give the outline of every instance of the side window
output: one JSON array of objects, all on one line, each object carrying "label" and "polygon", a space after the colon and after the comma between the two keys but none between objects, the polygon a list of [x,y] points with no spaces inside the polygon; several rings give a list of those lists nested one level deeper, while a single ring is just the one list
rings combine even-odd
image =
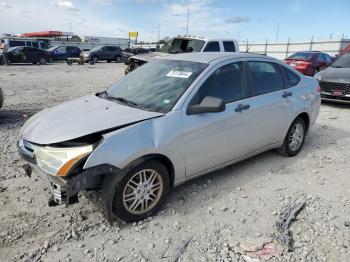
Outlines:
[{"label": "side window", "polygon": [[258,95],[280,90],[284,88],[284,84],[282,76],[278,69],[277,65],[273,63],[256,61],[257,62],[248,62],[251,74],[252,82],[252,86],[253,96]]},{"label": "side window", "polygon": [[26,41],[26,46],[31,47],[32,45],[33,44],[29,41]]},{"label": "side window", "polygon": [[10,40],[9,42],[9,46],[11,47],[22,46],[26,46],[25,42],[23,41]]},{"label": "side window", "polygon": [[220,48],[219,43],[220,42],[215,41],[207,43],[206,48],[205,46],[204,52],[220,52]]},{"label": "side window", "polygon": [[57,48],[56,51],[60,53],[65,53],[66,51],[66,47],[65,46],[61,46]]},{"label": "side window", "polygon": [[223,99],[226,103],[241,99],[245,97],[246,93],[245,91],[243,67],[241,62],[229,64],[222,67],[218,69],[204,82],[191,102],[191,105],[200,104],[204,97],[209,96],[215,97]]},{"label": "side window", "polygon": [[292,87],[297,85],[300,81],[301,80],[299,76],[290,70],[283,66],[280,66],[280,68],[283,72],[286,78],[287,84],[286,82],[286,87]]},{"label": "side window", "polygon": [[75,47],[73,46],[68,46],[66,47],[67,51],[68,53],[68,51],[71,52],[75,50]]},{"label": "side window", "polygon": [[225,52],[235,52],[235,46],[233,42],[231,41],[223,41],[224,49]]},{"label": "side window", "polygon": [[38,48],[38,43],[36,42],[32,42],[33,47]]}]

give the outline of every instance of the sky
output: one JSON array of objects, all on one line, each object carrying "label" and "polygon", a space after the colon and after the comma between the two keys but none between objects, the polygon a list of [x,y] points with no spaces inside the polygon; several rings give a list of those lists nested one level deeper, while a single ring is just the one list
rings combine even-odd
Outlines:
[{"label": "sky", "polygon": [[18,34],[27,32],[55,30],[67,32],[71,31],[80,36],[106,36],[128,38],[128,31],[139,31],[139,40],[146,41],[156,41],[158,37],[158,29],[160,29],[160,38],[184,35],[186,31],[187,10],[190,9],[189,22],[189,34],[193,36],[234,38],[242,42],[247,40],[251,42],[276,41],[285,41],[289,38],[293,41],[315,39],[336,39],[343,35],[350,39],[350,0],[218,0],[190,0],[186,1],[160,0],[0,0],[0,33],[13,33]]}]

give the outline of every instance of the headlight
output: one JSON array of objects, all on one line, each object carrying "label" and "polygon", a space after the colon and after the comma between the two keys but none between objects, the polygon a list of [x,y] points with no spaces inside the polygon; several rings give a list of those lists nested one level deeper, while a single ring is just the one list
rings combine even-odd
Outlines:
[{"label": "headlight", "polygon": [[83,53],[83,57],[88,57],[90,55],[87,53]]},{"label": "headlight", "polygon": [[319,81],[321,81],[321,73],[319,72],[315,74],[314,77],[315,78]]},{"label": "headlight", "polygon": [[35,155],[37,162],[38,167],[45,172],[51,175],[62,176],[66,176],[69,172],[71,168],[83,158],[90,154],[93,150],[93,145],[89,145],[87,146],[77,147],[63,148],[45,147],[41,147],[36,150]]}]

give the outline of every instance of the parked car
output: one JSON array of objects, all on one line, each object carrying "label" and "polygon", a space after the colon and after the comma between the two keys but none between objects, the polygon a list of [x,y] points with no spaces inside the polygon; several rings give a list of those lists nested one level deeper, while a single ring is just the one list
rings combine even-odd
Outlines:
[{"label": "parked car", "polygon": [[318,73],[314,76],[319,80],[321,90],[321,94],[322,100],[329,101],[346,102],[350,102],[350,52],[342,56],[337,60],[329,67],[325,70]]},{"label": "parked car", "polygon": [[6,38],[3,38],[10,49],[12,47],[17,47],[19,46],[24,47],[22,46],[38,48],[44,50],[48,49],[48,44],[44,41],[39,40],[31,38],[15,37],[4,37]]},{"label": "parked car", "polygon": [[4,97],[3,92],[1,86],[0,89],[0,110],[2,108],[4,100]]},{"label": "parked car", "polygon": [[79,47],[75,46],[55,46],[50,48],[46,51],[50,52],[51,56],[53,59],[54,60],[65,60],[69,58],[75,58],[80,57],[80,54],[82,51]]},{"label": "parked car", "polygon": [[130,58],[130,62],[125,72],[125,75],[132,71],[136,68],[154,59],[159,58],[163,56],[167,56],[170,54],[188,53],[195,52],[239,52],[239,47],[237,41],[230,39],[211,39],[203,38],[187,37],[183,37],[179,36],[171,39],[160,49],[160,52],[155,52],[144,54],[135,55]]},{"label": "parked car", "polygon": [[83,58],[85,62],[93,61],[91,62],[96,63],[100,61],[105,61],[109,62],[114,61],[118,63],[120,63],[121,62],[122,50],[119,46],[101,46],[92,49],[89,51],[85,51],[81,53],[82,60]]},{"label": "parked car", "polygon": [[7,53],[7,58],[9,63],[22,63],[45,64],[50,61],[51,61],[51,57],[49,52],[37,48],[29,47],[16,47],[12,48],[9,48],[9,49]]},{"label": "parked car", "polygon": [[142,220],[158,211],[171,188],[186,181],[232,164],[270,149],[276,149],[285,156],[296,156],[302,148],[306,134],[318,116],[320,105],[320,95],[317,80],[303,75],[276,59],[264,56],[241,53],[193,53],[168,56],[152,61],[120,80],[104,92],[76,99],[38,113],[28,120],[21,129],[19,141],[19,152],[31,165],[24,166],[30,176],[32,167],[49,180],[52,191],[51,204],[69,204],[75,202],[79,191],[94,188],[102,188],[107,214],[111,217],[117,216],[126,221]]},{"label": "parked car", "polygon": [[124,62],[127,66],[129,63],[129,58],[133,56],[138,54],[142,54],[150,52],[150,50],[149,49],[141,48],[127,48],[123,50],[122,55],[122,62]]},{"label": "parked car", "polygon": [[289,65],[299,71],[305,75],[312,76],[316,73],[321,71],[328,67],[333,61],[334,59],[330,56],[328,54],[316,51],[305,51],[303,52],[298,52],[290,56],[286,59],[284,61]]}]

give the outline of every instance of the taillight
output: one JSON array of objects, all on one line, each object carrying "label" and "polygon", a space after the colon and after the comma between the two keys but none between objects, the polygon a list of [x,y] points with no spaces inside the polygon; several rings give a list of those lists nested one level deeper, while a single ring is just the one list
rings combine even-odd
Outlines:
[{"label": "taillight", "polygon": [[309,62],[304,61],[300,61],[296,63],[298,64],[296,65],[306,67],[312,64]]}]

